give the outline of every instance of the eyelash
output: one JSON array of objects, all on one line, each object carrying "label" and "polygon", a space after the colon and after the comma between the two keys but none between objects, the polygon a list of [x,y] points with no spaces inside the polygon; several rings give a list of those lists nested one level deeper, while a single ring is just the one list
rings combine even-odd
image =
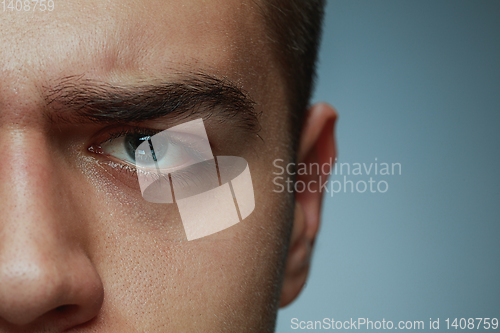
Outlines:
[{"label": "eyelash", "polygon": [[139,134],[147,136],[152,136],[162,131],[160,130],[155,130],[144,128],[137,127],[133,127],[128,129],[123,129],[117,132],[115,132],[110,135],[109,135],[107,139],[98,143],[98,145],[101,145],[112,140],[120,137],[126,135],[135,134]]}]

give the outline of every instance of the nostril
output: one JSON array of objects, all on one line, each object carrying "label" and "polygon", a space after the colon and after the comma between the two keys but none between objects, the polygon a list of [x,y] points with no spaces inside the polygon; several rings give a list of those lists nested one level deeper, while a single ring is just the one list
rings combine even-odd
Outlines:
[{"label": "nostril", "polygon": [[74,312],[77,307],[77,305],[61,305],[63,306],[59,306],[53,310],[56,312],[62,314],[67,314],[71,312]]},{"label": "nostril", "polygon": [[62,305],[64,306],[60,306],[56,308],[55,307],[55,311],[56,311],[61,313],[66,312],[66,311],[68,307],[67,305]]}]

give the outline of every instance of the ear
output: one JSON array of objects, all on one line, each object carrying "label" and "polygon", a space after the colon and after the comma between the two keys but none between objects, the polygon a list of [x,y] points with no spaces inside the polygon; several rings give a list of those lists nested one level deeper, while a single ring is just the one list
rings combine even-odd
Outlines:
[{"label": "ear", "polygon": [[[280,303],[281,307],[288,305],[297,297],[304,285],[308,275],[310,260],[315,239],[319,229],[322,198],[323,194],[320,187],[327,179],[330,170],[336,158],[336,148],[334,136],[334,127],[337,117],[336,111],[329,104],[319,103],[314,105],[308,110],[302,132],[298,155],[298,162],[297,166],[294,221],[284,276]],[[319,173],[317,172],[316,164],[319,165]]]}]

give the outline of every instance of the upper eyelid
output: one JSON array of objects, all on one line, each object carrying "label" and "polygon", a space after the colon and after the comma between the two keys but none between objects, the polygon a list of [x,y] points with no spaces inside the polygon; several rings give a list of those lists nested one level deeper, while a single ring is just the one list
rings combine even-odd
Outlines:
[{"label": "upper eyelid", "polygon": [[130,134],[142,134],[151,136],[152,137],[162,131],[160,130],[155,130],[146,128],[138,127],[133,127],[130,129],[120,129],[119,131],[113,132],[109,135],[103,140],[99,140],[101,141],[95,143],[100,145],[113,140],[124,136]]}]

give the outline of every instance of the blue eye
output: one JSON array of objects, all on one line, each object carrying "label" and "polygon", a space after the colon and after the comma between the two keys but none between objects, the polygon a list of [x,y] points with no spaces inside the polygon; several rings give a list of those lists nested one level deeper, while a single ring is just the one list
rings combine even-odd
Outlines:
[{"label": "blue eye", "polygon": [[[101,149],[103,153],[123,162],[136,166],[149,167],[153,168],[156,166],[164,171],[174,170],[184,165],[189,164],[196,160],[197,156],[197,151],[190,143],[191,138],[187,135],[180,133],[162,137],[162,140],[155,141],[154,150],[151,142],[152,136],[142,133],[125,133],[101,144]],[[145,142],[151,143],[141,146],[152,149],[149,151],[145,151],[138,146]],[[140,156],[145,156],[137,161]],[[151,157],[153,153],[154,158]]]},{"label": "blue eye", "polygon": [[[145,136],[142,134],[127,134],[124,138],[125,147],[128,157],[136,163],[145,166],[151,166],[164,158],[167,154],[171,153],[173,149],[175,154],[175,149],[169,140],[161,140],[159,144],[156,140],[155,146],[153,147],[151,136]],[[145,140],[149,144],[145,146],[149,148],[151,154],[150,154],[142,149],[137,149]],[[141,158],[138,162],[136,159],[137,157]],[[153,157],[151,160],[151,156]]]},{"label": "blue eye", "polygon": [[144,136],[143,134],[126,134],[124,138],[125,149],[127,153],[129,158],[133,160],[135,159],[136,151],[139,145],[145,141],[147,141],[151,139],[152,138],[148,135]]}]

